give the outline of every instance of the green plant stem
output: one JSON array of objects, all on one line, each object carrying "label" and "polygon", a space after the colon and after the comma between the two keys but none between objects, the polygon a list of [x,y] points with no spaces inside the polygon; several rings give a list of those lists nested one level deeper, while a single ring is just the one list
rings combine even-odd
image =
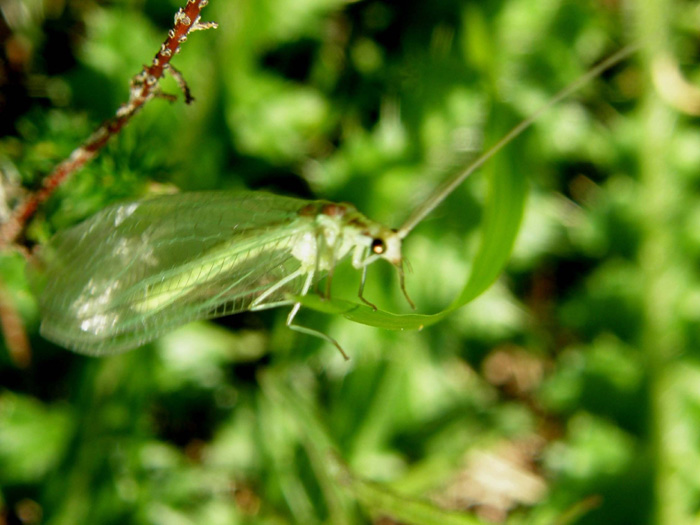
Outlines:
[{"label": "green plant stem", "polygon": [[650,0],[637,4],[637,26],[644,45],[641,56],[645,79],[644,96],[642,103],[643,127],[639,147],[641,193],[640,197],[643,234],[640,256],[640,263],[644,277],[644,302],[645,322],[642,345],[650,365],[650,426],[655,476],[654,482],[655,514],[654,521],[659,525],[678,525],[690,521],[689,508],[684,499],[687,492],[678,473],[683,460],[676,451],[678,438],[673,431],[677,426],[677,409],[678,393],[674,381],[676,357],[685,347],[683,335],[677,320],[677,310],[683,282],[677,275],[681,262],[677,237],[679,215],[682,211],[682,190],[669,162],[669,152],[672,146],[677,115],[659,97],[652,83],[653,62],[666,54],[669,41],[666,22],[671,5],[661,0]]}]

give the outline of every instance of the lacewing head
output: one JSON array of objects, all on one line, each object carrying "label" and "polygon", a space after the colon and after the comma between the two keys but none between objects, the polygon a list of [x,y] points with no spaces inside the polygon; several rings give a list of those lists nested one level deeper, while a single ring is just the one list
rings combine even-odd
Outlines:
[{"label": "lacewing head", "polygon": [[[401,290],[410,306],[415,307],[405,288],[405,284],[402,251],[402,237],[399,231],[387,227],[379,223],[366,218],[353,205],[346,203],[321,203],[316,210],[325,219],[330,219],[344,231],[342,235],[345,246],[348,251],[354,247],[362,250],[363,257],[352,262],[359,268],[365,268],[377,260],[384,259],[396,267],[399,277]],[[308,209],[303,211],[310,214],[315,210]]]},{"label": "lacewing head", "polygon": [[366,230],[366,235],[371,239],[370,246],[370,257],[377,257],[386,260],[398,268],[402,268],[402,244],[401,239],[395,231],[375,223],[371,227]]}]

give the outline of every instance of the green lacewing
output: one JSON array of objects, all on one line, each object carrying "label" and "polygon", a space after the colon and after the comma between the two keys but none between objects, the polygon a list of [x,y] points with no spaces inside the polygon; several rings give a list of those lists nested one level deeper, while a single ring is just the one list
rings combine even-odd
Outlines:
[{"label": "green lacewing", "polygon": [[328,340],[345,355],[337,342],[325,334],[293,323],[301,304],[290,297],[306,295],[317,280],[332,272],[338,261],[350,256],[353,267],[362,272],[359,297],[373,307],[362,295],[367,267],[380,259],[387,261],[397,269],[402,289],[409,304],[413,306],[405,291],[401,245],[407,234],[473,172],[529,126],[544,112],[610,66],[617,64],[636,49],[627,47],[604,61],[558,93],[536,113],[518,125],[465,170],[448,180],[420,205],[397,231],[366,218],[350,204],[305,200],[257,192],[213,192],[176,194],[112,205],[77,226],[57,234],[38,254],[48,279],[39,300],[42,312],[41,333],[48,339],[80,353],[101,355],[123,351],[142,345],[187,322],[252,310],[292,306],[286,322],[291,329]]},{"label": "green lacewing", "polygon": [[322,275],[332,271],[336,262],[350,254],[354,268],[364,270],[376,260],[385,259],[402,271],[401,240],[399,233],[366,218],[351,205],[286,197],[260,192],[223,192],[180,193],[110,206],[86,221],[57,235],[40,251],[40,259],[49,278],[40,298],[43,315],[41,332],[46,338],[79,352],[91,354],[113,353],[139,346],[178,326],[194,320],[212,318],[248,310],[258,310],[294,304],[287,321],[290,328],[326,339],[342,350],[334,340],[320,332],[292,324],[300,305],[289,300],[287,296],[303,296]]}]

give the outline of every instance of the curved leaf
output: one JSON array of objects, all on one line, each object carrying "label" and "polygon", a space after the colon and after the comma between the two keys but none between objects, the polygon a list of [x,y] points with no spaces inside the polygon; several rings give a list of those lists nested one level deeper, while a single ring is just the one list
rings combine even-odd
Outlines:
[{"label": "curved leaf", "polygon": [[501,273],[509,258],[521,223],[527,192],[527,183],[525,178],[516,167],[507,165],[505,155],[490,161],[485,174],[489,179],[488,190],[484,211],[480,244],[465,285],[454,301],[442,311],[434,314],[396,314],[380,310],[375,310],[363,304],[338,299],[322,300],[318,297],[309,296],[299,299],[304,306],[327,313],[340,313],[352,321],[385,329],[404,330],[419,330],[440,321],[454,310],[463,306],[475,299],[490,287]]}]

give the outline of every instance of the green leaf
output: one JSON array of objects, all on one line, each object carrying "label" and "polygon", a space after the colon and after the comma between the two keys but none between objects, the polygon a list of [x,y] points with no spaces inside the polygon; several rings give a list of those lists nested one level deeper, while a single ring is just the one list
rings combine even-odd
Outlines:
[{"label": "green leaf", "polygon": [[363,304],[337,299],[323,300],[315,296],[307,296],[299,299],[303,306],[326,313],[342,313],[346,318],[359,323],[386,329],[403,330],[419,330],[442,320],[453,311],[465,305],[478,297],[494,283],[504,268],[512,251],[522,219],[527,192],[526,179],[507,158],[515,158],[514,154],[491,159],[484,171],[474,175],[488,177],[488,190],[483,217],[480,245],[463,288],[454,301],[442,311],[434,314],[396,314],[380,310],[375,310]]}]

